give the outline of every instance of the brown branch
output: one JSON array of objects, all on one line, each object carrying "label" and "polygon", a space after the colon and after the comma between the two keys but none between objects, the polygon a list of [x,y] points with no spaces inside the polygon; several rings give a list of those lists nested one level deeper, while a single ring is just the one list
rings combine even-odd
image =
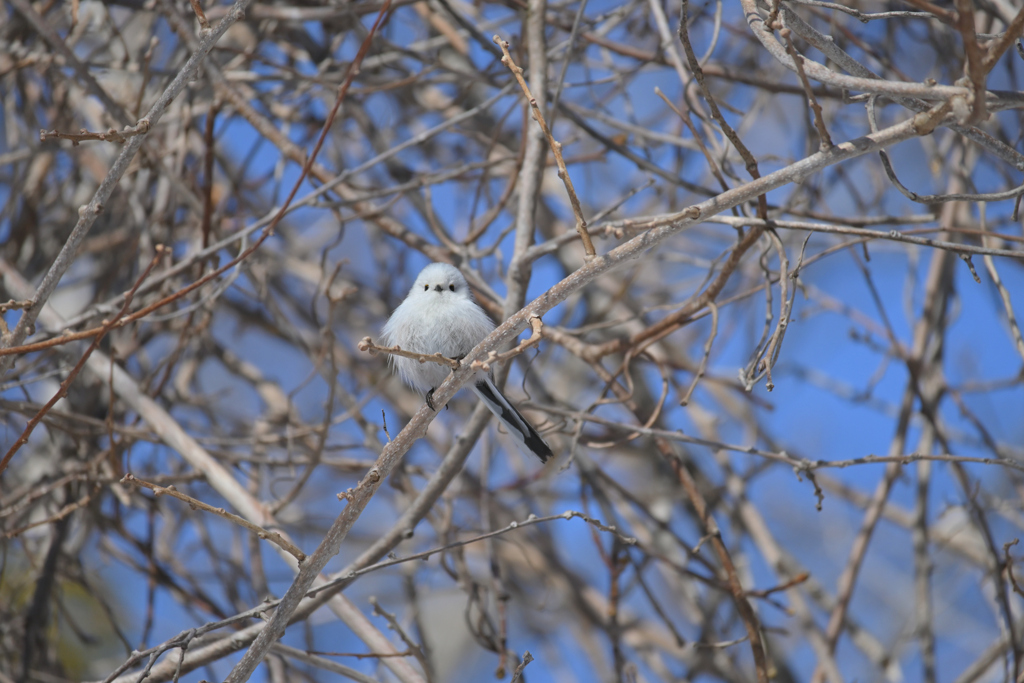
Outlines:
[{"label": "brown branch", "polygon": [[947,25],[954,26],[956,21],[956,17],[955,13],[940,7],[926,0],[901,0],[906,4],[931,14],[939,20]]},{"label": "brown branch", "polygon": [[988,46],[987,54],[984,57],[982,70],[987,74],[993,69],[996,63],[1006,51],[1013,44],[1024,35],[1024,8],[1021,8],[1014,17],[1004,33],[995,43]]},{"label": "brown branch", "polygon": [[962,124],[972,125],[986,120],[989,116],[985,103],[987,74],[982,51],[975,32],[974,15],[974,8],[971,0],[953,0],[956,7],[956,28],[960,32],[963,43],[967,63],[965,68],[967,80],[971,87],[972,95],[966,116],[962,115],[958,116]]},{"label": "brown branch", "polygon": [[200,3],[200,0],[189,0],[192,9],[195,14],[201,29],[205,30],[209,30],[209,21],[206,16]]},{"label": "brown branch", "polygon": [[1013,560],[1010,554],[1010,548],[1018,544],[1019,539],[1015,539],[1011,542],[1003,543],[1004,559],[1004,565],[1006,569],[1007,577],[1012,587],[1014,592],[1024,598],[1024,590],[1014,577],[1013,568]]}]

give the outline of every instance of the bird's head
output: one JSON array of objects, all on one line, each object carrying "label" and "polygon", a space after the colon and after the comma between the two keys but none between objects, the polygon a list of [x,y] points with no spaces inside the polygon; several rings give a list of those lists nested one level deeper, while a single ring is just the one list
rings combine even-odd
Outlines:
[{"label": "bird's head", "polygon": [[453,300],[472,299],[468,284],[465,278],[457,268],[445,263],[432,263],[423,269],[418,276],[408,296],[423,299],[427,297],[444,301]]}]

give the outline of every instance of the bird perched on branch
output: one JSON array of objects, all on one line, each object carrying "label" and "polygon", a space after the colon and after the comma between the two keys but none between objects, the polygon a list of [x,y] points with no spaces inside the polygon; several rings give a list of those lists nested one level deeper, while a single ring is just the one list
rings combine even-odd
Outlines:
[{"label": "bird perched on branch", "polygon": [[[474,299],[465,278],[457,268],[445,263],[432,263],[421,271],[405,299],[395,310],[383,328],[382,339],[387,346],[397,346],[406,351],[423,354],[440,354],[446,358],[461,359],[493,330],[495,325]],[[553,455],[551,449],[537,431],[508,400],[494,384],[490,372],[478,371],[472,380],[471,388],[505,427],[522,453],[534,455],[545,462]],[[426,394],[428,405],[433,409],[431,398],[434,390],[448,377],[449,368],[439,363],[426,362],[391,354],[391,364],[405,383]]]}]

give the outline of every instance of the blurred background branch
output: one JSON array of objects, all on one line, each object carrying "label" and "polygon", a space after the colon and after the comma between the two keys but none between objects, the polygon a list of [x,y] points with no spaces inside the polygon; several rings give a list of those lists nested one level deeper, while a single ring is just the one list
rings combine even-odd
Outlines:
[{"label": "blurred background branch", "polygon": [[[6,0],[0,21],[0,352],[5,467],[0,480],[0,682],[223,680],[250,650],[257,681],[538,681],[1024,681],[1024,618],[1019,537],[1024,533],[1024,387],[1022,178],[1024,11],[1005,0],[978,2],[579,0],[464,3],[460,0],[210,4],[177,0],[54,3]],[[435,396],[451,408],[433,413],[366,348],[429,261],[457,264],[499,329]],[[524,459],[467,392],[454,393],[475,360],[487,364],[557,453],[545,467]],[[305,592],[295,577],[345,513],[343,540]],[[121,482],[129,474],[213,510],[214,516]],[[262,632],[294,582],[284,637]],[[292,555],[259,539],[260,531],[295,549]],[[162,244],[169,252],[147,273]]]}]

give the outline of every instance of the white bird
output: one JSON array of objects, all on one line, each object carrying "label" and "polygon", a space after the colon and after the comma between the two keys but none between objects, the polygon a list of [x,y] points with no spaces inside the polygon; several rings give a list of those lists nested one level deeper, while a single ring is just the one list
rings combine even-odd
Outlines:
[{"label": "white bird", "polygon": [[[421,271],[405,299],[395,310],[382,330],[382,341],[389,346],[397,346],[404,350],[424,354],[439,353],[447,358],[461,359],[493,330],[495,325],[474,299],[465,278],[457,268],[445,263],[432,263]],[[536,430],[495,386],[489,373],[478,373],[472,380],[471,388],[505,427],[522,453],[535,455],[544,463],[552,456],[552,450]],[[427,403],[432,408],[432,393],[449,375],[449,367],[391,354],[391,364],[405,383],[426,394]]]}]

